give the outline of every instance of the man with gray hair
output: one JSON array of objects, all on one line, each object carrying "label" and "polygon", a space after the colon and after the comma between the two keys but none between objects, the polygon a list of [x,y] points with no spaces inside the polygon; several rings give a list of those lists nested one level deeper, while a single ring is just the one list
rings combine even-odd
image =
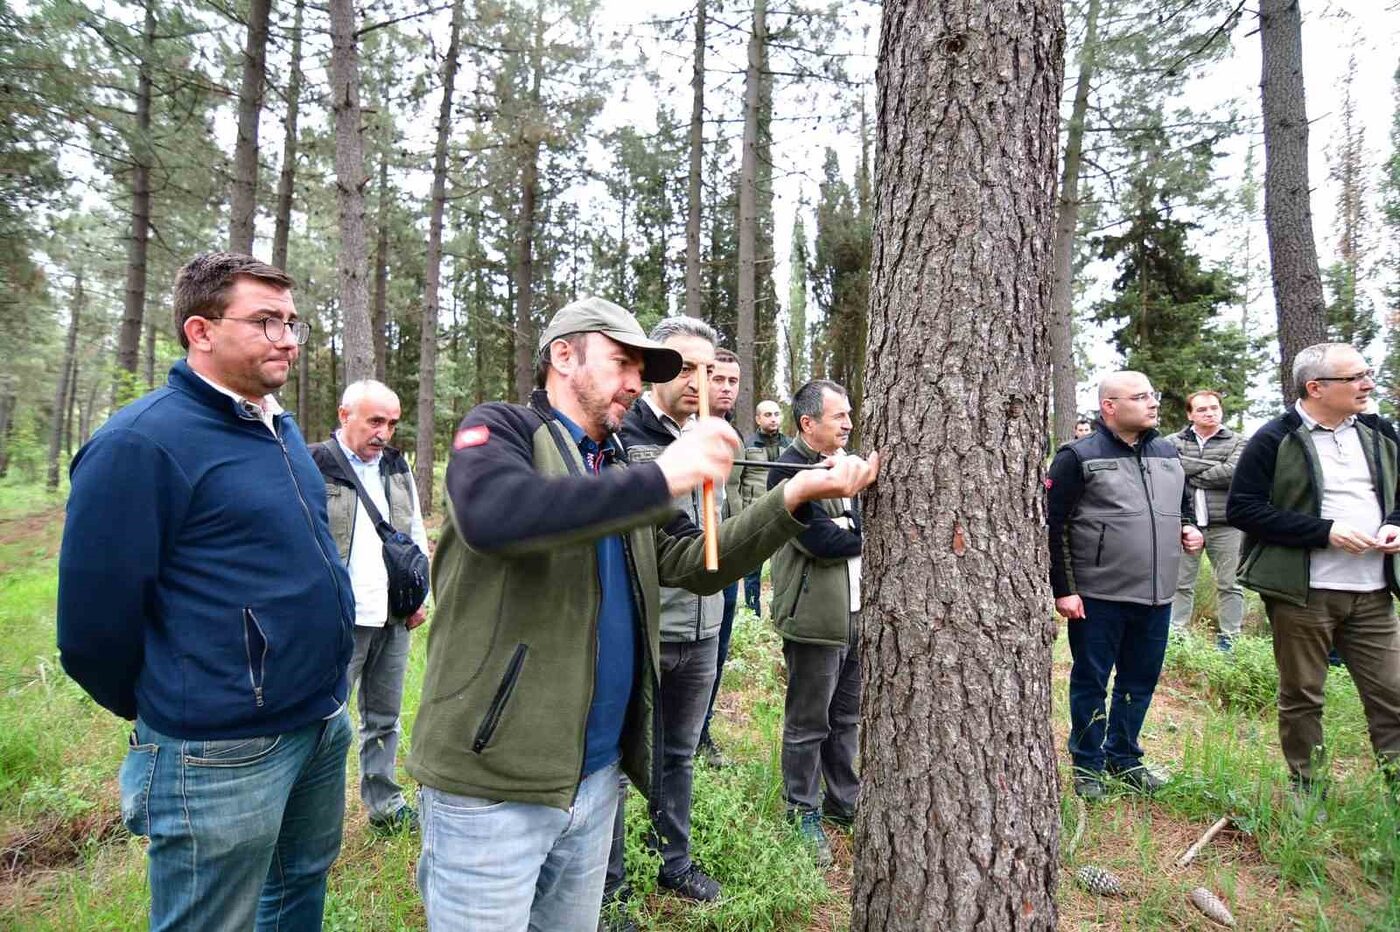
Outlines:
[{"label": "man with gray hair", "polygon": [[423,553],[428,554],[428,544],[412,471],[401,453],[389,445],[402,414],[397,394],[379,381],[361,380],[346,387],[338,411],[340,427],[330,439],[310,449],[326,483],[328,521],[341,558],[349,571],[356,607],[353,652],[348,669],[349,688],[358,693],[360,751],[360,793],[372,828],[383,834],[417,830],[418,818],[396,779],[396,760],[404,679],[410,650],[409,632],[425,620],[425,606],[403,618],[392,617],[389,607],[389,583],[380,536],[356,486],[363,489],[382,517],[397,530],[407,533]]},{"label": "man with gray hair", "polygon": [[1363,703],[1372,745],[1393,793],[1400,791],[1400,640],[1391,596],[1399,594],[1400,508],[1397,492],[1400,439],[1389,421],[1365,411],[1377,383],[1363,355],[1349,344],[1325,343],[1304,348],[1293,360],[1294,405],[1259,430],[1245,447],[1234,476],[1227,505],[1227,521],[1244,532],[1240,569],[1240,582],[1261,594],[1273,631],[1273,647],[1279,675],[1278,720],[1281,745],[1301,812],[1321,819],[1327,767],[1321,720],[1329,651],[1335,646],[1349,669]]},{"label": "man with gray hair", "polygon": [[[1171,607],[1182,551],[1199,552],[1204,539],[1192,522],[1191,501],[1177,447],[1156,433],[1160,396],[1143,373],[1123,371],[1107,375],[1099,385],[1100,416],[1091,434],[1059,448],[1046,479],[1051,582],[1056,611],[1067,620],[1072,662],[1069,691],[1071,727],[1068,744],[1074,767],[1074,792],[1093,802],[1106,796],[1105,773],[1112,775],[1131,791],[1150,795],[1166,782],[1144,766],[1138,739],[1159,677],[1167,645]],[[1112,705],[1105,711],[1110,674],[1113,682]]]}]

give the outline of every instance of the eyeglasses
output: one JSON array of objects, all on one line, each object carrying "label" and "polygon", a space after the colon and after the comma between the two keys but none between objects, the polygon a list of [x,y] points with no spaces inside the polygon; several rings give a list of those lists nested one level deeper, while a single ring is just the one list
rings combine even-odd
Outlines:
[{"label": "eyeglasses", "polygon": [[283,340],[287,331],[291,332],[293,338],[298,345],[304,345],[309,338],[311,327],[308,322],[298,320],[289,322],[274,316],[258,318],[241,318],[231,317],[209,318],[213,320],[223,320],[260,325],[266,338],[273,343],[277,343]]},{"label": "eyeglasses", "polygon": [[1160,402],[1162,395],[1161,391],[1152,391],[1139,393],[1129,396],[1106,396],[1108,400],[1127,400],[1135,402],[1142,403],[1152,400]]},{"label": "eyeglasses", "polygon": [[1374,381],[1376,373],[1373,369],[1368,369],[1363,372],[1347,376],[1329,377],[1317,377],[1311,381],[1326,382],[1355,383],[1359,381]]}]

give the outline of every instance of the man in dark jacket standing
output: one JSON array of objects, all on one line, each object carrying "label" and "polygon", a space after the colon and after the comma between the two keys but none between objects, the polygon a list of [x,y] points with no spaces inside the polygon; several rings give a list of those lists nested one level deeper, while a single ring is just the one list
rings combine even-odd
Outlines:
[{"label": "man in dark jacket standing", "polygon": [[[1094,434],[1061,447],[1051,465],[1046,485],[1052,587],[1056,611],[1067,620],[1071,652],[1069,749],[1075,766],[1075,793],[1090,801],[1104,798],[1106,770],[1136,792],[1152,793],[1165,782],[1143,765],[1138,737],[1162,668],[1181,551],[1200,551],[1203,536],[1190,520],[1190,499],[1176,446],[1156,433],[1160,397],[1144,374],[1127,371],[1107,375],[1099,386],[1100,415]],[[1106,694],[1110,673],[1114,682],[1112,706],[1105,717]]]},{"label": "man in dark jacket standing", "polygon": [[326,482],[328,518],[333,538],[350,574],[356,604],[355,645],[348,671],[349,688],[357,695],[360,726],[360,793],[372,829],[387,834],[418,829],[417,812],[407,803],[395,775],[404,679],[410,650],[410,632],[426,619],[425,605],[406,617],[392,617],[389,605],[389,582],[382,541],[357,491],[356,482],[372,500],[382,519],[409,536],[426,556],[428,545],[413,475],[403,455],[390,445],[402,412],[397,394],[378,380],[360,380],[346,387],[337,413],[341,427],[328,441],[312,446],[311,453]]},{"label": "man in dark jacket standing", "polygon": [[174,293],[175,331],[188,357],[172,366],[167,385],[119,410],[75,456],[59,569],[58,640],[63,667],[100,705],[136,723],[120,774],[122,817],[132,833],[147,836],[151,929],[320,929],[328,871],[339,852],[344,806],[345,754],[352,734],[345,709],[355,601],[327,525],[324,484],[294,422],[274,399],[310,330],[297,316],[286,274],[248,256],[216,253],[197,256],[178,272]]},{"label": "man in dark jacket standing", "polygon": [[[1243,591],[1236,579],[1241,533],[1226,522],[1226,502],[1231,481],[1246,439],[1224,426],[1220,394],[1211,390],[1199,390],[1187,397],[1188,427],[1171,438],[1181,458],[1192,500],[1192,516],[1197,527],[1202,530],[1218,595],[1218,649],[1228,651],[1241,630],[1244,608]],[[1173,631],[1184,631],[1193,617],[1195,588],[1200,564],[1200,554],[1185,553],[1182,557],[1176,594],[1173,600],[1171,626]]]},{"label": "man in dark jacket standing", "polygon": [[1303,795],[1325,792],[1326,763],[1322,717],[1328,653],[1335,646],[1351,673],[1363,703],[1373,748],[1393,788],[1400,788],[1400,643],[1392,597],[1398,593],[1396,556],[1400,551],[1400,510],[1397,506],[1397,433],[1388,421],[1364,412],[1375,386],[1374,374],[1360,353],[1349,344],[1319,344],[1300,350],[1293,363],[1293,381],[1298,398],[1293,407],[1264,426],[1246,445],[1229,494],[1228,520],[1245,534],[1239,573],[1243,584],[1261,594],[1273,631],[1273,647],[1279,673],[1278,718],[1281,748],[1295,786]]},{"label": "man in dark jacket standing", "polygon": [[[755,413],[756,429],[745,441],[744,459],[776,462],[793,441],[781,432],[781,409],[776,401],[765,400],[758,403]],[[767,490],[770,470],[762,467],[743,466],[738,484],[739,501],[731,506],[731,511],[737,513]],[[761,566],[743,579],[746,606],[761,618]]]},{"label": "man in dark jacket standing", "polygon": [[[781,763],[788,815],[814,849],[820,866],[831,864],[831,850],[820,821],[827,820],[846,828],[853,824],[860,784],[855,771],[861,694],[859,640],[861,528],[857,501],[850,495],[824,499],[814,505],[807,529],[780,549],[773,559],[773,618],[784,641],[784,656],[788,670]],[[844,387],[829,380],[812,380],[794,394],[792,411],[799,435],[778,459],[778,463],[815,464],[827,459],[841,460],[852,429],[851,407]],[[769,470],[768,484],[775,486],[796,471],[777,468]]]},{"label": "man in dark jacket standing", "polygon": [[706,572],[700,531],[672,505],[707,479],[722,484],[730,469],[739,438],[720,418],[703,419],[651,461],[628,466],[615,432],[640,393],[642,377],[665,383],[680,373],[681,355],[646,338],[631,314],[611,302],[589,297],[558,310],[540,337],[535,391],[528,406],[489,402],[470,411],[455,434],[446,476],[447,518],[433,561],[434,620],[430,630],[423,699],[415,724],[408,770],[421,784],[422,851],[417,873],[430,930],[538,928],[559,932],[591,932],[598,924],[620,770],[655,804],[661,778],[660,584],[710,594],[737,578],[803,527],[806,501],[858,491],[873,481],[879,465],[856,460],[825,474],[795,478],[719,530],[719,571]]}]

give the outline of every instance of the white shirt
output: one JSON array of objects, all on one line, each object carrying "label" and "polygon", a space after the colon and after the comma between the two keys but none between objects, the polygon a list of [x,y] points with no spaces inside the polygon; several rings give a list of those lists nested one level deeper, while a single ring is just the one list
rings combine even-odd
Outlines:
[{"label": "white shirt", "polygon": [[[1323,486],[1320,517],[1339,522],[1370,536],[1375,536],[1384,518],[1354,416],[1350,416],[1332,429],[1326,428],[1308,414],[1300,402],[1295,402],[1295,410],[1309,431],[1321,467]],[[1384,569],[1385,554],[1375,551],[1353,554],[1337,547],[1328,547],[1310,552],[1310,588],[1342,591],[1371,592],[1386,588]]]},{"label": "white shirt", "polygon": [[274,421],[274,417],[284,411],[274,395],[264,395],[260,402],[249,399],[216,382],[191,368],[194,373],[210,386],[239,403],[240,409],[251,415],[255,414],[276,437],[276,431]]},{"label": "white shirt", "polygon": [[[388,575],[383,559],[383,545],[363,503],[357,497],[356,511],[347,563],[356,605],[356,625],[370,627],[383,627],[388,619]],[[368,462],[361,459],[341,441],[338,430],[335,437],[361,484],[384,518],[388,521],[390,512],[380,471],[381,455]],[[413,511],[412,525],[408,534],[424,553],[428,553],[425,529],[416,492],[410,482]]]},{"label": "white shirt", "polygon": [[[850,611],[855,612],[861,610],[861,555],[847,558]],[[854,523],[851,518],[844,516],[832,519],[834,524],[848,531],[854,531]],[[849,511],[854,507],[851,499],[844,498],[840,500],[842,510]]]}]

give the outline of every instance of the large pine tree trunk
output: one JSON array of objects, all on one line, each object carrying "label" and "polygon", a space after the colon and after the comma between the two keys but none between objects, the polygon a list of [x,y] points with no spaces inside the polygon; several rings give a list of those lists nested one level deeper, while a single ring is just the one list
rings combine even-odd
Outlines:
[{"label": "large pine tree trunk", "polygon": [[70,384],[74,367],[81,314],[86,300],[82,269],[78,268],[75,273],[70,319],[58,383],[55,390],[51,431],[49,441],[47,469],[47,488],[52,491],[59,486],[59,462],[71,391]]},{"label": "large pine tree trunk", "polygon": [[331,89],[335,128],[335,158],[341,239],[338,263],[344,356],[345,385],[374,376],[374,359],[369,312],[368,271],[365,225],[364,188],[368,180],[364,168],[358,64],[353,0],[329,0],[332,44],[331,59]]},{"label": "large pine tree trunk", "polygon": [[146,0],[141,56],[135,105],[135,130],[129,149],[131,161],[131,210],[127,253],[124,307],[116,354],[117,382],[114,388],[114,407],[130,399],[137,373],[146,295],[147,265],[151,207],[150,169],[153,157],[150,142],[153,85],[152,74],[156,35],[154,0]]},{"label": "large pine tree trunk", "polygon": [[1063,65],[1063,22],[1059,0],[886,0],[879,58],[871,315],[865,419],[869,447],[887,456],[884,474],[867,499],[864,559],[862,797],[857,826],[852,929],[861,932],[1054,929],[1059,795],[1051,725],[1051,649],[1055,634],[1047,592],[1048,561],[1043,528],[1043,488],[1049,364],[1047,341],[1059,97]]},{"label": "large pine tree trunk", "polygon": [[705,87],[704,65],[706,34],[706,0],[696,0],[695,40],[692,82],[692,113],[689,134],[689,164],[687,194],[686,253],[686,292],[685,313],[692,317],[701,318],[701,253],[700,249],[702,182],[704,93]]},{"label": "large pine tree trunk", "polygon": [[454,0],[448,49],[443,64],[443,83],[435,147],[427,248],[425,294],[422,314],[419,371],[418,417],[415,456],[415,477],[419,499],[424,515],[432,513],[436,363],[442,251],[443,220],[446,203],[447,159],[455,81],[458,66],[460,33],[463,15],[463,0]]},{"label": "large pine tree trunk", "polygon": [[1100,0],[1089,0],[1075,92],[1070,119],[1066,129],[1066,143],[1060,180],[1053,248],[1054,276],[1049,334],[1053,380],[1053,439],[1057,444],[1072,440],[1077,419],[1077,382],[1073,348],[1072,307],[1073,283],[1073,262],[1080,204],[1079,193],[1083,142],[1090,84],[1094,75],[1093,59],[1097,44]]},{"label": "large pine tree trunk", "polygon": [[1308,130],[1302,57],[1301,20],[1298,0],[1262,0],[1259,7],[1262,54],[1261,90],[1265,153],[1265,211],[1280,348],[1280,378],[1285,405],[1296,397],[1291,385],[1292,361],[1300,349],[1326,340],[1326,310],[1313,232],[1308,173]]},{"label": "large pine tree trunk", "polygon": [[265,55],[272,0],[250,0],[246,42],[243,59],[242,81],[239,94],[237,134],[233,163],[233,180],[231,196],[229,248],[231,252],[251,255],[254,241],[257,198],[258,164],[258,134],[265,76]]},{"label": "large pine tree trunk", "polygon": [[757,198],[761,68],[766,40],[766,0],[755,0],[751,34],[749,39],[744,101],[744,121],[739,190],[738,256],[736,351],[743,376],[734,410],[734,427],[744,436],[754,427],[755,384],[757,373],[755,349],[756,322],[755,307],[757,284]]},{"label": "large pine tree trunk", "polygon": [[370,317],[374,358],[374,378],[382,383],[386,380],[387,354],[387,290],[388,268],[389,212],[389,187],[388,154],[391,143],[386,139],[380,157],[377,200],[377,235],[374,264],[374,286]]},{"label": "large pine tree trunk", "polygon": [[[302,78],[301,71],[301,49],[304,0],[296,0],[290,56],[284,143],[278,185],[272,256],[272,264],[279,269],[286,269],[291,210],[294,194],[295,169],[298,147],[298,117]],[[304,416],[305,412],[299,408],[297,413]]]}]

